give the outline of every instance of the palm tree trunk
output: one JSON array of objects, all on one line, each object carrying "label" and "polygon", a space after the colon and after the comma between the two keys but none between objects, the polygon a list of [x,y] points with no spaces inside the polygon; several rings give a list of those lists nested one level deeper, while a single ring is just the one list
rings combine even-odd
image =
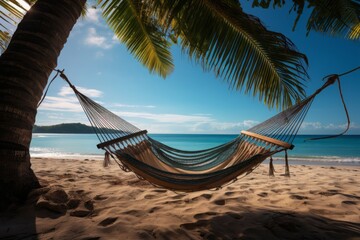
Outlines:
[{"label": "palm tree trunk", "polygon": [[19,25],[7,49],[0,57],[0,196],[6,196],[8,200],[24,199],[30,190],[39,186],[38,181],[31,168],[29,150],[35,118],[37,111],[37,105],[42,95],[50,74],[57,65],[57,59],[63,47],[85,4],[86,0],[38,0],[25,16]]}]

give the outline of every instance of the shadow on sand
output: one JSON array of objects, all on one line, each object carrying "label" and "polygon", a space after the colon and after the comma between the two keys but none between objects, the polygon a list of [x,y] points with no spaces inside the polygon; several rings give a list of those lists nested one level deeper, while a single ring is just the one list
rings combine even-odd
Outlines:
[{"label": "shadow on sand", "polygon": [[8,210],[0,212],[0,239],[4,240],[21,239],[37,240],[38,236],[36,228],[36,212],[35,205],[37,199],[32,199],[34,202],[27,201],[24,205],[18,206],[12,206],[8,208]]},{"label": "shadow on sand", "polygon": [[360,223],[354,223],[342,221],[338,221],[312,214],[294,213],[296,212],[267,210],[251,210],[239,213],[233,212],[227,212],[223,214],[217,214],[212,212],[194,215],[196,222],[182,224],[181,227],[187,230],[198,232],[200,237],[204,239],[293,239],[360,239]]},{"label": "shadow on sand", "polygon": [[0,212],[0,239],[3,240],[18,239],[35,240],[39,239],[38,230],[36,224],[36,218],[45,218],[54,219],[59,218],[65,215],[65,212],[63,213],[45,210],[45,209],[37,207],[37,203],[41,196],[43,194],[49,190],[49,189],[45,187],[43,188],[36,189],[31,193],[30,193],[27,200],[24,204],[20,205],[14,205],[9,207],[6,211]]},{"label": "shadow on sand", "polygon": [[[193,222],[184,223],[174,229],[174,225],[170,225],[166,229],[162,228],[146,229],[133,229],[132,232],[136,232],[139,239],[270,239],[336,239],[360,239],[360,223],[354,223],[334,220],[313,214],[308,214],[285,211],[277,211],[265,209],[261,209],[242,208],[240,209],[225,213],[207,212],[195,214]],[[0,239],[38,239],[45,234],[47,238],[51,237],[51,232],[56,232],[55,226],[50,232],[39,232],[36,225],[36,218],[61,218],[65,214],[47,212],[43,212],[35,207],[36,199],[33,199],[22,206],[10,212],[4,212],[0,213]],[[96,239],[108,239],[106,231],[102,225],[98,223],[97,227],[102,229],[102,234]],[[71,233],[63,232],[64,236],[56,236],[65,239],[71,237]],[[87,239],[88,236],[78,235],[74,239]],[[81,223],[79,227],[86,227],[86,221]],[[93,221],[91,214],[87,217],[89,221]]]}]

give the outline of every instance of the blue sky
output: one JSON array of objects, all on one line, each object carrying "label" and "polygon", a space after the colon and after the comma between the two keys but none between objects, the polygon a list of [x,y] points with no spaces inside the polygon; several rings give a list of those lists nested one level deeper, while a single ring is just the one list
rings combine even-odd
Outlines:
[{"label": "blue sky", "polygon": [[[214,74],[204,72],[175,46],[171,49],[174,56],[175,66],[174,72],[164,80],[160,77],[152,74],[129,54],[125,47],[117,40],[101,18],[99,10],[90,9],[87,17],[77,22],[58,60],[58,68],[63,69],[71,81],[81,91],[106,107],[142,129],[146,129],[151,133],[227,133],[236,134],[276,114],[277,110],[270,110],[255,98],[230,89],[223,80],[214,78]],[[341,73],[360,65],[360,42],[346,40],[311,32],[307,38],[303,16],[295,32],[291,31],[296,14],[289,14],[289,8],[273,10],[252,9],[247,1],[243,1],[244,11],[259,17],[269,29],[285,34],[294,42],[300,51],[306,54],[309,60],[308,72],[310,77],[306,90],[309,95],[322,85],[321,79],[328,74]],[[36,125],[51,125],[61,123],[79,122],[89,124],[76,99],[66,84],[58,78],[51,86],[47,96],[39,109],[36,121]],[[345,127],[346,120],[337,89],[333,86],[317,97],[300,131],[304,134],[319,134],[336,133]],[[360,134],[360,71],[342,78],[343,91],[352,122],[350,134]]]}]

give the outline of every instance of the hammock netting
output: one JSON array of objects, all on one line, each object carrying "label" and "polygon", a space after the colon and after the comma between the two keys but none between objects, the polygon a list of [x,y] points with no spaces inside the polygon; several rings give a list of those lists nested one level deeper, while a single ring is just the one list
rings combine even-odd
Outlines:
[{"label": "hammock netting", "polygon": [[[330,80],[312,95],[302,101],[283,111],[271,118],[241,133],[238,137],[227,143],[209,149],[194,151],[179,150],[159,142],[149,136],[146,130],[142,130],[121,118],[81,93],[69,82],[65,75],[60,76],[66,80],[74,91],[96,134],[100,142],[97,146],[106,151],[106,157],[111,156],[124,171],[132,171],[140,178],[147,180],[154,185],[177,191],[194,191],[217,188],[251,172],[267,158],[278,152],[286,151],[294,147],[292,143],[316,95],[336,80]],[[288,175],[287,153],[286,155],[286,170]],[[271,168],[273,168],[271,160]]]}]

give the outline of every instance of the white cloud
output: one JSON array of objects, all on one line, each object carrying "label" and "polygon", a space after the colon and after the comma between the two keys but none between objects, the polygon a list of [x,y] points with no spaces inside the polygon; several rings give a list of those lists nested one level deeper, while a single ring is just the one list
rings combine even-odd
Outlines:
[{"label": "white cloud", "polygon": [[[77,98],[74,94],[73,90],[68,86],[66,86],[61,88],[59,92],[57,97],[51,96],[47,96],[42,104],[40,105],[39,110],[55,111],[64,112],[83,112],[83,110]],[[91,98],[94,98],[101,97],[103,93],[100,91],[95,89],[91,89],[79,87],[76,87],[80,92],[87,96]]]},{"label": "white cloud", "polygon": [[[95,98],[100,97],[102,96],[103,92],[100,91],[95,89],[90,89],[76,86],[77,91],[78,90],[85,95],[91,98]],[[74,93],[72,89],[68,86],[66,86],[61,88],[59,93],[58,94],[58,95],[63,96],[73,95]]]},{"label": "white cloud", "polygon": [[258,121],[250,120],[246,120],[239,122],[220,122],[213,118],[211,114],[196,114],[196,115],[156,113],[144,112],[127,112],[113,112],[117,115],[126,119],[130,122],[136,126],[140,128],[147,129],[151,132],[156,133],[220,133],[235,134],[241,131],[252,127],[259,123]]},{"label": "white cloud", "polygon": [[51,125],[65,123],[70,123],[79,122],[84,124],[89,125],[89,122],[84,113],[82,112],[76,113],[78,112],[64,112],[44,111],[40,111],[37,118],[36,123],[38,125],[44,126],[45,125]]},{"label": "white cloud", "polygon": [[110,38],[110,40],[108,37],[104,36],[98,34],[96,29],[92,27],[88,29],[88,33],[86,38],[85,39],[85,44],[92,46],[98,47],[104,49],[109,49],[113,47],[113,46],[118,42],[112,39],[114,38]]},{"label": "white cloud", "polygon": [[114,104],[114,106],[122,108],[155,108],[155,106],[151,105],[136,105],[120,104]]},{"label": "white cloud", "polygon": [[192,131],[197,132],[211,132],[232,133],[239,133],[239,131],[251,128],[252,127],[259,123],[258,121],[250,120],[245,120],[241,122],[220,122],[216,121],[206,122],[201,122],[196,124],[192,127]]},{"label": "white cloud", "polygon": [[86,16],[86,20],[89,20],[87,21],[97,24],[95,23],[99,23],[100,15],[100,10],[95,8],[89,8],[87,11]]},{"label": "white cloud", "polygon": [[205,116],[191,115],[171,114],[160,114],[144,112],[116,112],[117,115],[124,117],[138,118],[151,120],[157,122],[181,123],[192,122],[208,122],[213,121],[213,119],[209,117]]},{"label": "white cloud", "polygon": [[104,48],[108,48],[108,46],[106,45],[104,45],[106,40],[106,38],[102,36],[98,35],[95,28],[89,28],[88,30],[88,34],[86,39],[85,40],[86,44],[91,45],[92,45]]},{"label": "white cloud", "polygon": [[42,104],[40,105],[39,110],[57,111],[76,112],[81,112],[83,111],[76,97],[57,97],[47,96]]},{"label": "white cloud", "polygon": [[319,129],[323,128],[322,124],[319,122],[303,122],[300,128],[303,129]]},{"label": "white cloud", "polygon": [[[329,132],[344,131],[347,126],[347,124],[338,124],[330,123],[326,124],[318,122],[303,122],[300,129],[302,133],[303,132],[309,132],[314,131],[314,133],[317,133],[317,131],[325,132]],[[351,123],[350,126],[350,130],[352,130],[359,129],[360,127],[355,124],[357,123]]]}]

